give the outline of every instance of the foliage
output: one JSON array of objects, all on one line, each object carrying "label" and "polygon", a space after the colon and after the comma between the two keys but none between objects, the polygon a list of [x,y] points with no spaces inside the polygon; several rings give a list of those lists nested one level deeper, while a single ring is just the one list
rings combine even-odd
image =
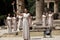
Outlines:
[{"label": "foliage", "polygon": [[60,1],[58,4],[58,9],[60,13]]},{"label": "foliage", "polygon": [[31,14],[34,15],[35,15],[35,0],[27,0],[28,6],[26,3],[26,6]]},{"label": "foliage", "polygon": [[0,0],[0,25],[2,25],[4,21],[4,19],[5,19],[7,14],[9,13],[13,14],[12,11],[11,7],[12,8],[11,4],[12,0]]}]

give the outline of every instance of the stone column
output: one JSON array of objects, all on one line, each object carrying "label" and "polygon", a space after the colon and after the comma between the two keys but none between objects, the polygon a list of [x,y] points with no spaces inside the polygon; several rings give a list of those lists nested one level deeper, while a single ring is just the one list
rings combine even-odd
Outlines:
[{"label": "stone column", "polygon": [[58,13],[58,4],[54,2],[54,13]]},{"label": "stone column", "polygon": [[16,0],[17,12],[18,14],[18,0]]},{"label": "stone column", "polygon": [[36,22],[41,23],[42,15],[44,7],[44,0],[36,0]]},{"label": "stone column", "polygon": [[47,8],[49,8],[49,2],[47,2]]},{"label": "stone column", "polygon": [[24,7],[24,0],[16,0],[16,5],[17,3],[16,7],[17,5],[17,12],[19,12],[23,11]]}]

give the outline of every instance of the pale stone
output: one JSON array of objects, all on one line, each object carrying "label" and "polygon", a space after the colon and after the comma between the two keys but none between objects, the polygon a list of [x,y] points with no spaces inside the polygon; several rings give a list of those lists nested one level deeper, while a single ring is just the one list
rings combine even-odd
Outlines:
[{"label": "pale stone", "polygon": [[16,5],[17,3],[16,7],[17,5],[17,13],[20,12],[22,12],[23,11],[25,7],[24,4],[24,0],[16,0]]},{"label": "pale stone", "polygon": [[36,22],[40,22],[41,24],[42,16],[42,15],[44,7],[44,0],[36,0]]},{"label": "pale stone", "polygon": [[56,26],[55,29],[60,29],[60,26]]},{"label": "pale stone", "polygon": [[1,30],[1,26],[0,28]]},{"label": "pale stone", "polygon": [[56,3],[54,3],[54,13],[58,13],[58,4]]}]

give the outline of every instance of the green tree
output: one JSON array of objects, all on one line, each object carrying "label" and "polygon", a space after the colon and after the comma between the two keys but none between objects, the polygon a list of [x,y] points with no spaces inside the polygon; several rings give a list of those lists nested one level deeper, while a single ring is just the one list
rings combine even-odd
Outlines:
[{"label": "green tree", "polygon": [[35,15],[35,0],[27,0],[28,5],[27,3],[26,6],[31,14],[34,15]]},{"label": "green tree", "polygon": [[11,4],[12,0],[0,0],[0,25],[3,25],[4,23],[4,19],[6,19],[6,15],[9,13],[14,14],[12,13],[12,9],[11,6],[12,8]]}]

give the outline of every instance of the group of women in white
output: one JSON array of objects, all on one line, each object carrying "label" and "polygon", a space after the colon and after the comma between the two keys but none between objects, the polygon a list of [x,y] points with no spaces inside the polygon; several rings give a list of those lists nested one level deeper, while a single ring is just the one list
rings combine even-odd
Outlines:
[{"label": "group of women in white", "polygon": [[50,11],[47,13],[44,12],[42,16],[42,24],[44,27],[49,26],[47,27],[52,27],[53,25],[53,13]]},{"label": "group of women in white", "polygon": [[[23,29],[23,36],[24,40],[26,40],[30,39],[29,35],[29,31],[30,21],[30,12],[29,14],[27,9],[24,9],[24,13],[20,13],[16,14],[18,15],[18,22],[16,21],[17,19],[15,16],[15,13],[13,17],[12,16],[11,18],[9,13],[7,19],[8,28],[7,28],[9,33],[13,32],[12,31],[12,26],[11,22],[13,23],[13,27],[14,31],[17,31],[18,28],[18,31],[21,26]],[[12,20],[13,20],[14,21],[12,21]]]},{"label": "group of women in white", "polygon": [[[13,27],[14,31],[20,30],[19,29],[21,26],[23,29],[23,36],[24,40],[30,40],[30,36],[29,29],[31,23],[32,25],[31,20],[30,12],[29,14],[27,9],[24,9],[24,13],[17,13],[18,16],[17,16],[16,18],[15,13],[13,17],[12,16],[11,18],[9,13],[7,19],[8,28],[8,32],[11,33],[12,31],[12,24],[13,24]],[[53,12],[52,14],[50,10],[48,15],[44,15],[47,13],[43,13],[42,18],[42,25],[45,26],[46,26],[46,21],[48,25],[51,26],[52,26],[52,18]],[[17,23],[17,18],[18,17],[18,21]],[[46,20],[47,18],[47,22]],[[11,22],[12,22],[12,23],[11,23]]]}]

